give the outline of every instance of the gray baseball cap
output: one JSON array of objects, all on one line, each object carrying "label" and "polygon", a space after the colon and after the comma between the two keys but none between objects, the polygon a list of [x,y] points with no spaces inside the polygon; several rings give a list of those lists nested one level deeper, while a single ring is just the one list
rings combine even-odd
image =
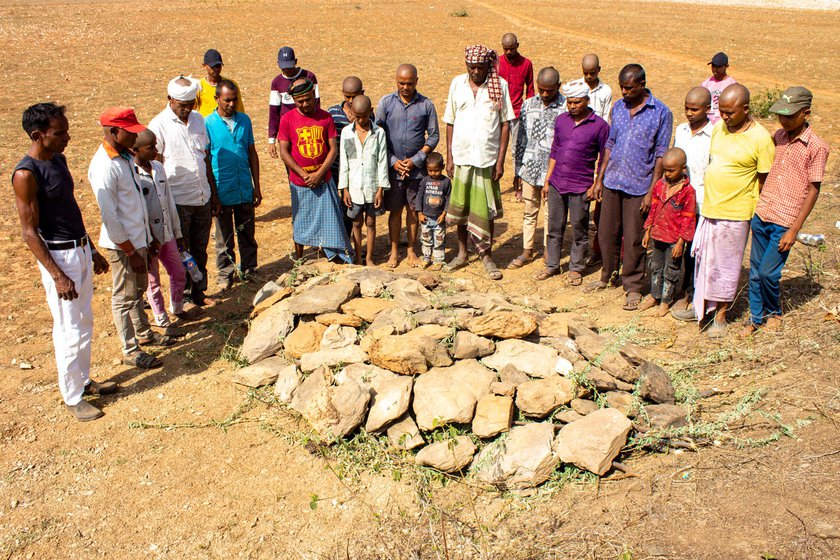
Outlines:
[{"label": "gray baseball cap", "polygon": [[794,86],[786,89],[775,103],[770,107],[769,112],[781,115],[792,115],[804,108],[810,107],[812,102],[812,92],[801,86]]}]

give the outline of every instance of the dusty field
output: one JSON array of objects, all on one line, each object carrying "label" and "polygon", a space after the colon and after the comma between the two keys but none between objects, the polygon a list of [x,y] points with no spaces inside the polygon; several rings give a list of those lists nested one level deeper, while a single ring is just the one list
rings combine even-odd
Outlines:
[{"label": "dusty field", "polygon": [[[240,1],[232,2],[61,3],[0,1],[0,67],[8,96],[0,115],[0,176],[7,177],[28,144],[19,127],[20,110],[33,102],[52,99],[68,106],[73,138],[67,153],[89,229],[98,236],[99,216],[85,176],[88,162],[100,138],[95,118],[106,105],[131,104],[146,122],[164,106],[166,81],[179,72],[200,72],[201,55],[209,46],[220,49],[259,131],[266,126],[266,103],[278,46],[293,44],[303,66],[317,72],[325,105],[338,101],[341,78],[356,73],[374,99],[391,90],[391,74],[399,62],[412,61],[420,70],[420,89],[442,109],[450,78],[462,71],[463,45],[478,42],[495,45],[503,32],[514,30],[537,68],[553,63],[565,79],[577,76],[582,53],[599,52],[606,80],[615,87],[617,70],[633,60],[646,66],[651,89],[674,109],[679,123],[683,92],[706,77],[708,56],[723,49],[732,57],[731,73],[754,90],[804,83],[815,92],[814,126],[832,145],[829,172],[818,206],[804,230],[826,233],[830,248],[822,253],[797,246],[783,280],[783,297],[790,310],[784,334],[743,342],[733,336],[712,344],[692,326],[623,312],[618,289],[588,297],[557,279],[537,285],[531,279],[539,264],[506,276],[495,288],[510,293],[537,293],[609,327],[628,329],[688,385],[720,388],[724,394],[699,402],[706,421],[725,415],[732,425],[716,432],[721,445],[683,454],[628,453],[622,458],[640,477],[613,476],[598,483],[562,471],[546,490],[529,497],[499,495],[465,482],[442,480],[407,467],[364,442],[324,454],[304,446],[306,435],[290,414],[247,395],[227,381],[232,364],[223,357],[226,341],[242,336],[241,323],[257,285],[243,285],[192,327],[188,339],[163,355],[166,367],[149,373],[111,364],[120,349],[110,317],[109,278],[96,278],[93,377],[118,381],[126,390],[100,402],[107,416],[86,426],[76,423],[60,408],[50,337],[51,323],[31,254],[22,245],[10,190],[0,210],[0,247],[5,261],[0,290],[0,558],[478,558],[487,559],[670,558],[840,558],[839,436],[838,323],[824,316],[840,303],[837,178],[840,158],[840,60],[835,56],[840,13],[790,10],[721,7],[605,1],[601,3],[512,1],[505,4],[478,1],[277,3]],[[258,211],[261,273],[266,280],[290,268],[289,198],[279,162],[269,159],[259,137],[265,201]],[[520,250],[521,209],[508,193],[497,255],[507,263]],[[460,273],[491,289],[475,265]],[[746,306],[743,293],[735,312],[742,321]],[[20,370],[13,360],[33,363],[33,370]],[[469,17],[449,15],[463,7]]]}]

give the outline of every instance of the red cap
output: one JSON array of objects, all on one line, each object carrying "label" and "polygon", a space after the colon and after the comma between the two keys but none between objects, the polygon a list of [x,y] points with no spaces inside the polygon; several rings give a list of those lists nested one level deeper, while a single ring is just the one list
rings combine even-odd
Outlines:
[{"label": "red cap", "polygon": [[140,124],[133,109],[129,107],[112,107],[105,110],[99,117],[99,124],[102,126],[115,126],[132,133],[139,133],[147,129],[144,125]]}]

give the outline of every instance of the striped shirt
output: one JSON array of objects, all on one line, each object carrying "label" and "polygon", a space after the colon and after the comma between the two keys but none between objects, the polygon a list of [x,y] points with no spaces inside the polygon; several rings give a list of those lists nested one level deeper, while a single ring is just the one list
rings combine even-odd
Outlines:
[{"label": "striped shirt", "polygon": [[299,71],[295,76],[290,78],[281,72],[272,81],[269,101],[268,138],[268,143],[275,143],[276,141],[281,119],[287,112],[295,108],[294,100],[288,91],[295,80],[302,78],[309,79],[315,86],[316,108],[320,108],[320,98],[316,75],[309,70],[299,69]]}]

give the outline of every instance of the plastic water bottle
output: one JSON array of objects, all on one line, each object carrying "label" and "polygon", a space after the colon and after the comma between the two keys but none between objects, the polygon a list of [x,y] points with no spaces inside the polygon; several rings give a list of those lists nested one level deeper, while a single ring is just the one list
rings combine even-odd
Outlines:
[{"label": "plastic water bottle", "polygon": [[185,268],[189,274],[193,282],[199,282],[203,279],[203,275],[196,262],[193,256],[186,251],[182,251],[181,254],[182,261]]},{"label": "plastic water bottle", "polygon": [[809,234],[799,233],[796,237],[797,241],[807,246],[816,247],[821,246],[825,244],[825,239],[824,235],[820,234]]}]

